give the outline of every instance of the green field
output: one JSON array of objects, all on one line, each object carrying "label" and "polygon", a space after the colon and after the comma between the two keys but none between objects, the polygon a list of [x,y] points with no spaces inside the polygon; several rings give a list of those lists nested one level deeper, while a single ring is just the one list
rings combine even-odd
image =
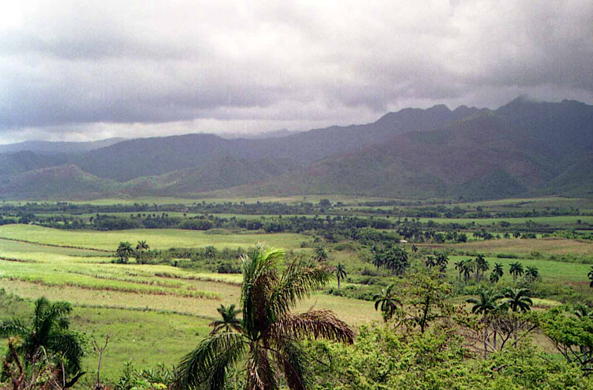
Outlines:
[{"label": "green field", "polygon": [[255,233],[235,234],[215,234],[208,232],[172,229],[142,229],[122,231],[99,232],[95,231],[69,231],[29,225],[6,225],[0,227],[0,239],[5,238],[43,244],[105,250],[115,250],[120,242],[127,241],[134,243],[140,240],[147,240],[152,249],[166,249],[174,247],[189,248],[205,247],[210,245],[219,248],[247,248],[258,242],[264,242],[271,246],[289,249],[295,249],[300,247],[300,243],[309,239],[304,236],[296,234],[259,234]]},{"label": "green field", "polygon": [[[0,239],[0,257],[9,260],[0,260],[0,288],[24,298],[34,299],[44,296],[51,300],[65,300],[75,305],[74,322],[76,329],[100,340],[108,333],[113,337],[106,354],[104,372],[107,379],[115,379],[125,361],[132,359],[141,367],[155,367],[157,363],[174,364],[198,342],[209,330],[207,325],[218,316],[218,306],[239,302],[241,275],[225,275],[188,271],[165,265],[112,264],[106,253],[62,247],[74,246],[114,249],[121,240],[146,239],[155,248],[167,248],[172,246],[199,247],[207,245],[232,248],[253,246],[257,241],[266,241],[285,248],[297,247],[304,238],[296,235],[212,235],[188,231],[143,231],[97,232],[63,231],[23,225],[2,226],[0,236],[40,243],[36,244]],[[353,325],[381,320],[371,303],[323,294],[317,294],[300,304],[297,310],[304,311],[312,307],[332,310]],[[85,360],[86,369],[92,372],[97,357],[91,354]],[[156,343],[165,336],[168,343]],[[4,312],[0,318],[10,315]]]},{"label": "green field", "polygon": [[528,240],[520,239],[509,239],[478,241],[456,244],[417,244],[421,247],[426,247],[438,250],[445,249],[443,248],[459,251],[499,254],[517,254],[523,257],[527,257],[535,252],[543,256],[554,255],[560,256],[565,255],[573,255],[585,258],[593,258],[593,242],[555,238],[547,238],[543,239],[532,239]]},{"label": "green field", "polygon": [[[313,255],[313,235],[281,233],[269,234],[256,232],[215,230],[206,232],[174,229],[140,229],[102,232],[89,230],[60,230],[33,225],[11,224],[0,226],[0,288],[26,300],[14,301],[1,294],[0,298],[12,300],[0,314],[0,318],[27,313],[34,299],[44,296],[51,300],[64,300],[74,304],[73,322],[75,329],[99,340],[110,334],[111,341],[105,355],[104,374],[107,379],[116,379],[125,361],[132,359],[138,367],[154,367],[161,362],[169,366],[175,364],[209,332],[208,324],[220,316],[216,309],[222,304],[227,305],[239,302],[241,274],[218,274],[198,268],[184,269],[165,264],[149,265],[112,263],[114,252],[120,242],[146,240],[152,249],[215,247],[220,250],[252,247],[258,242],[306,256]],[[593,263],[593,241],[554,238],[508,239],[440,244],[416,243],[421,252],[412,256],[414,268],[423,267],[425,256],[435,251],[449,252],[448,278],[455,282],[459,277],[454,262],[484,253],[492,269],[495,263],[503,264],[505,274],[497,287],[512,285],[514,279],[508,274],[509,266],[513,261],[538,268],[542,279],[533,287],[549,293],[535,300],[536,307],[551,307],[568,298],[576,296],[591,298],[587,275]],[[335,265],[339,262],[346,266],[348,277],[342,284],[343,290],[376,292],[395,279],[389,270],[381,269],[379,277],[375,277],[375,267],[362,259],[369,250],[356,245],[344,248],[330,242],[322,241],[329,254],[328,264]],[[328,294],[337,286],[333,279],[327,287],[299,304],[296,310],[305,311],[311,308],[333,310],[339,317],[354,327],[382,319],[371,301]],[[558,226],[575,224],[580,219],[583,224],[593,223],[593,216],[564,216],[560,217],[499,219],[429,219],[444,225],[449,222],[486,226],[506,221],[512,224],[525,224],[530,220],[537,224]],[[566,202],[564,198],[544,198],[535,200],[514,200],[482,202],[485,207],[521,207],[525,204],[546,204]],[[117,204],[150,203],[165,204],[197,201],[166,198],[118,200]],[[356,197],[328,197],[330,201],[348,202],[360,212]],[[266,201],[301,202],[303,197],[286,198],[262,198],[248,201]],[[95,370],[96,356],[91,353],[85,359],[85,367],[90,373]],[[217,214],[221,217],[262,218],[258,215]],[[93,204],[114,205],[114,200],[99,200]],[[463,303],[467,296],[456,296],[452,302]],[[166,212],[171,216],[182,216],[183,212]],[[323,197],[307,197],[307,201],[317,201]],[[138,213],[113,213],[124,217]],[[411,253],[411,244],[404,244],[405,248]],[[300,248],[303,242],[308,243],[307,248]]]},{"label": "green field", "polygon": [[475,218],[420,218],[420,221],[424,223],[431,221],[438,224],[447,224],[451,223],[464,224],[473,224],[483,226],[498,225],[502,222],[507,222],[513,225],[524,224],[531,222],[538,224],[551,226],[568,225],[576,225],[579,220],[583,223],[588,224],[593,224],[593,216],[554,216],[550,217],[514,218],[485,218],[481,219]]}]

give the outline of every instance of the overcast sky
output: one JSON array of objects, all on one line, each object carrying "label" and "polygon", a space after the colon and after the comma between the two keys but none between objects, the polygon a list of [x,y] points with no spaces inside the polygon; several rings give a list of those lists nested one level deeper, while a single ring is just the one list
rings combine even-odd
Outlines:
[{"label": "overcast sky", "polygon": [[0,143],[36,139],[81,141],[115,137],[139,137],[204,132],[257,132],[281,129],[302,130],[330,125],[373,122],[386,112],[408,107],[428,107],[443,102],[453,109],[461,104],[497,108],[523,93],[542,100],[576,99],[593,105],[593,1],[589,0],[396,0],[229,1],[217,0],[96,0],[0,1]]}]

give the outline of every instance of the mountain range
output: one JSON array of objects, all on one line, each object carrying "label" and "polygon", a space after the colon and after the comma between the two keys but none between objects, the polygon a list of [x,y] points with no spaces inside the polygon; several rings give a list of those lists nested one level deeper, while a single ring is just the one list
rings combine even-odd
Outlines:
[{"label": "mountain range", "polygon": [[559,103],[537,102],[521,97],[496,110],[462,106],[454,110],[438,105],[428,109],[405,109],[385,115],[375,122],[363,125],[335,126],[296,133],[286,132],[279,137],[226,139],[210,134],[195,134],[126,140],[116,139],[73,145],[58,143],[28,142],[0,147],[0,198],[45,199],[90,198],[112,196],[248,196],[314,194],[339,194],[410,198],[449,198],[480,199],[542,195],[593,196],[593,106],[575,101],[565,100]]}]

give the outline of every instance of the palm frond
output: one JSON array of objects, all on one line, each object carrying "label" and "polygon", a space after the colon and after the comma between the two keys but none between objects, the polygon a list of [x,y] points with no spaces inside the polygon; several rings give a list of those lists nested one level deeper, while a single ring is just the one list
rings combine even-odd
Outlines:
[{"label": "palm frond", "polygon": [[26,336],[29,332],[29,330],[24,324],[21,320],[14,318],[0,323],[0,337],[4,337],[3,338],[17,335],[22,337]]},{"label": "palm frond", "polygon": [[70,303],[66,302],[54,302],[54,303],[46,305],[43,311],[38,314],[42,317],[37,318],[38,312],[35,313],[36,316],[35,321],[37,323],[36,330],[40,339],[46,339],[54,327],[60,330],[68,330],[70,322],[67,316],[72,310]]},{"label": "palm frond", "polygon": [[76,333],[69,332],[67,333],[52,333],[48,339],[48,347],[49,349],[62,355],[66,360],[67,372],[73,373],[80,372],[82,360],[84,353],[82,346],[82,341]]},{"label": "palm frond", "polygon": [[305,352],[298,344],[291,342],[286,342],[282,344],[279,353],[275,354],[276,359],[281,366],[288,386],[292,390],[306,390],[308,387],[307,379],[309,371],[308,368],[310,365],[310,360]]},{"label": "palm frond", "polygon": [[278,276],[276,267],[276,263],[284,258],[284,251],[272,249],[265,250],[262,246],[258,246],[250,255],[242,257],[243,265],[243,282],[241,296],[243,311],[243,320],[248,330],[255,331],[266,326],[261,322],[265,322],[266,314],[266,310],[270,297],[271,293],[278,282]]},{"label": "palm frond", "polygon": [[307,266],[301,261],[294,261],[287,266],[282,275],[279,285],[273,292],[268,303],[268,310],[271,311],[270,316],[278,318],[295,306],[298,301],[309,296],[315,290],[323,286],[329,281],[330,273],[324,268],[320,266],[311,267]]},{"label": "palm frond", "polygon": [[244,336],[239,333],[227,333],[218,334],[202,341],[198,347],[184,357],[177,368],[175,382],[175,388],[182,389],[205,388],[212,390],[223,389],[227,369],[234,364],[245,351],[247,345]]},{"label": "palm frond", "polygon": [[330,311],[323,311],[310,311],[295,315],[289,314],[271,326],[268,335],[271,340],[276,341],[288,339],[321,338],[337,341],[345,342],[351,344],[354,342],[354,333],[346,323],[340,320]]},{"label": "palm frond", "polygon": [[35,305],[33,321],[33,325],[35,329],[39,329],[43,320],[45,316],[44,314],[46,310],[50,305],[49,301],[46,297],[41,297],[35,301]]}]

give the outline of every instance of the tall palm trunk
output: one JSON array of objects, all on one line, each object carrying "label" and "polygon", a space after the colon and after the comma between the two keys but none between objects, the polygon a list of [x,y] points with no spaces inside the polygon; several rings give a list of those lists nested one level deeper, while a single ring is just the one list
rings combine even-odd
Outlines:
[{"label": "tall palm trunk", "polygon": [[488,357],[487,343],[488,339],[488,328],[487,324],[485,324],[484,333],[484,343],[483,341],[484,347],[484,359],[487,359]]}]

